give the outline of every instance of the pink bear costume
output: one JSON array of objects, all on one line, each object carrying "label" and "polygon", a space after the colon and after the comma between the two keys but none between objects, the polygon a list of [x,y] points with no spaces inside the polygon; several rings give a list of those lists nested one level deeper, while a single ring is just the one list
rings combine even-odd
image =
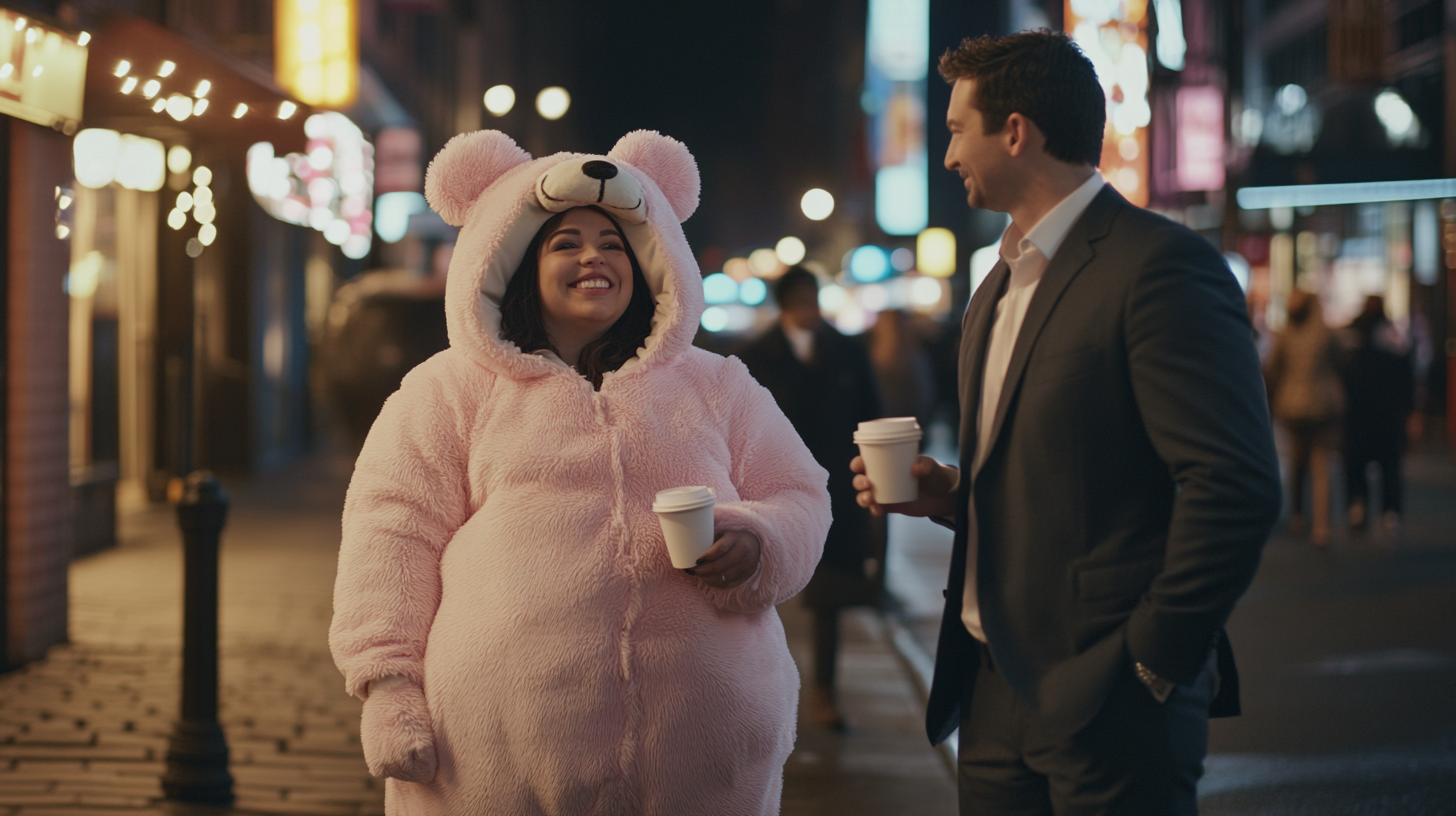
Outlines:
[{"label": "pink bear costume", "polygon": [[[330,644],[349,693],[366,698],[371,680],[422,690],[428,709],[404,713],[432,737],[438,770],[428,782],[386,782],[389,814],[602,814],[777,814],[783,765],[794,744],[798,678],[774,606],[801,590],[817,563],[830,520],[826,479],[772,399],[737,359],[720,357],[690,345],[703,309],[701,276],[679,224],[695,210],[700,186],[696,164],[684,145],[653,132],[632,132],[603,157],[564,153],[533,160],[502,132],[482,131],[452,138],[428,169],[427,198],[446,221],[462,227],[450,269],[446,302],[451,347],[410,372],[376,421],[358,461],[345,508]],[[586,203],[611,211],[627,235],[657,301],[651,336],[633,360],[605,378],[600,391],[556,359],[522,352],[499,337],[501,295],[537,229],[554,213]],[[672,567],[651,505],[657,490],[707,484],[717,493],[716,527],[751,531],[762,542],[759,573],[733,590],[713,590]]]}]

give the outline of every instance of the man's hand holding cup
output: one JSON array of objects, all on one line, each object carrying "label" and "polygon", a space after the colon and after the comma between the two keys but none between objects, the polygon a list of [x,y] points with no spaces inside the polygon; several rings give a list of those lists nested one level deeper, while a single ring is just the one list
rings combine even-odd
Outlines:
[{"label": "man's hand holding cup", "polygon": [[874,486],[866,472],[866,464],[863,456],[855,456],[850,463],[850,469],[857,474],[852,481],[858,493],[856,499],[859,505],[868,509],[874,516],[883,516],[890,512],[909,516],[955,518],[955,501],[959,478],[958,469],[942,465],[932,458],[924,455],[916,457],[910,467],[910,473],[918,485],[918,494],[916,498],[905,502],[882,504],[875,500]]}]

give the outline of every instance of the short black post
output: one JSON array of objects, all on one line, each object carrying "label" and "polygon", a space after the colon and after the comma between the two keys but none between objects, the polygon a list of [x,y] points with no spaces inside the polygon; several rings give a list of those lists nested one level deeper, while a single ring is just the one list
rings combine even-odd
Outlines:
[{"label": "short black post", "polygon": [[220,538],[230,501],[213,475],[206,471],[197,471],[187,476],[184,495],[176,508],[184,542],[184,617],[181,715],[169,740],[162,786],[168,800],[214,804],[230,804],[233,800],[233,780],[228,769],[229,751],[218,717],[218,571]]}]

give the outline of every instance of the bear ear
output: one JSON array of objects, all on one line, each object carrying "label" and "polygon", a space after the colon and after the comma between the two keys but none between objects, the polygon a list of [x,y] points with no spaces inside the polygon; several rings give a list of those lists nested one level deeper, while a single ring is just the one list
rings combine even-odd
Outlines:
[{"label": "bear ear", "polygon": [[458,135],[449,140],[428,166],[425,184],[425,196],[431,207],[451,226],[462,226],[472,205],[486,188],[512,168],[531,161],[531,156],[522,149],[507,135],[499,131],[484,130]]},{"label": "bear ear", "polygon": [[607,156],[621,160],[644,172],[663,192],[679,221],[686,221],[698,207],[701,184],[697,164],[686,146],[676,140],[653,131],[639,130],[626,134],[613,148]]}]

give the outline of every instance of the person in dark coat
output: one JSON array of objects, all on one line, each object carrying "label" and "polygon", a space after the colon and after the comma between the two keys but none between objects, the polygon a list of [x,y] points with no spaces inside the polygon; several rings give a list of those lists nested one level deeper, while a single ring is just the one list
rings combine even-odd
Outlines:
[{"label": "person in dark coat", "polygon": [[1363,529],[1374,508],[1370,507],[1367,468],[1372,462],[1380,468],[1383,525],[1389,534],[1398,535],[1403,504],[1403,483],[1401,469],[1406,423],[1414,407],[1414,380],[1412,354],[1396,328],[1386,318],[1383,298],[1374,294],[1367,298],[1362,311],[1346,329],[1347,350],[1343,368],[1346,400],[1344,455],[1349,523],[1353,529]]},{"label": "person in dark coat", "polygon": [[842,465],[858,453],[852,438],[859,422],[881,417],[878,388],[867,353],[858,341],[842,334],[823,320],[818,303],[818,280],[810,271],[795,265],[777,281],[775,295],[781,311],[779,323],[744,347],[738,354],[756,380],[769,390],[816,460],[828,471],[833,521],[826,540],[823,557],[802,596],[814,617],[814,679],[806,711],[810,723],[842,731],[845,724],[836,704],[835,681],[839,635],[838,611],[845,606],[878,604],[881,594],[886,525],[857,504],[851,474]]}]

